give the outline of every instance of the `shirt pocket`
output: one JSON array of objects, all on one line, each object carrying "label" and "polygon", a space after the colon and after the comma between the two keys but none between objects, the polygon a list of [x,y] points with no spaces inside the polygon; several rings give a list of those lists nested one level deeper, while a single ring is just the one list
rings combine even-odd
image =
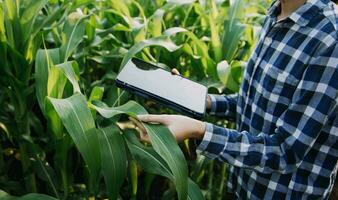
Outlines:
[{"label": "shirt pocket", "polygon": [[261,80],[262,92],[263,97],[267,100],[267,109],[269,113],[275,115],[279,116],[282,112],[286,110],[290,104],[294,93],[297,87],[299,80],[285,71],[280,70],[277,68],[272,66],[263,70],[263,76]]}]

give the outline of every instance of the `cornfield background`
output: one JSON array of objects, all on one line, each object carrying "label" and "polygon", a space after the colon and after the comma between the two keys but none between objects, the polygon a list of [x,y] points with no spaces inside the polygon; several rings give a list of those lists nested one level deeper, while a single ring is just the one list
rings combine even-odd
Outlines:
[{"label": "cornfield background", "polygon": [[[245,64],[254,46],[267,9],[271,1],[261,0],[69,0],[0,0],[0,194],[0,199],[129,199],[193,199],[226,199],[226,165],[196,154],[191,140],[178,145],[168,130],[164,126],[145,124],[153,145],[140,143],[137,134],[131,129],[126,128],[129,116],[147,113],[175,113],[158,104],[123,92],[114,85],[114,80],[118,72],[131,57],[138,57],[156,64],[168,70],[175,67],[185,76],[208,86],[210,93],[233,93],[238,90]],[[230,127],[234,125],[225,120],[208,117],[207,121]]]}]

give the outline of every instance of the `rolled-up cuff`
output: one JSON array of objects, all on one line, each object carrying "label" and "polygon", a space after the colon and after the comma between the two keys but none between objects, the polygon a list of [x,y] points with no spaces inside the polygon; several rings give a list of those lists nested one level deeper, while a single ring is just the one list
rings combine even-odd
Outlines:
[{"label": "rolled-up cuff", "polygon": [[207,147],[211,141],[213,129],[213,125],[209,123],[206,123],[206,130],[204,134],[203,139],[199,141],[197,148],[197,151],[201,152],[206,150]]},{"label": "rolled-up cuff", "polygon": [[222,127],[217,126],[210,123],[206,123],[206,130],[203,138],[200,143],[196,148],[196,152],[201,154],[209,158],[214,159],[220,157],[222,153],[224,153],[225,149],[228,144],[228,140],[230,132],[229,129]]},{"label": "rolled-up cuff", "polygon": [[216,113],[216,109],[217,105],[216,107],[217,103],[216,105],[217,100],[215,95],[209,94],[209,96],[211,100],[211,105],[210,112],[209,112],[211,115],[215,115]]}]

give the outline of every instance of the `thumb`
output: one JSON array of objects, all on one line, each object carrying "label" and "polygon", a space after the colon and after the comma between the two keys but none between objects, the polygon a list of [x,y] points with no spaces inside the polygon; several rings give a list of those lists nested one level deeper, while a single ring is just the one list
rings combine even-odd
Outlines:
[{"label": "thumb", "polygon": [[174,67],[171,71],[172,74],[175,75],[180,75],[180,72],[175,68]]},{"label": "thumb", "polygon": [[155,123],[166,124],[167,122],[166,118],[162,115],[139,115],[137,116],[140,121],[145,122],[151,122]]}]

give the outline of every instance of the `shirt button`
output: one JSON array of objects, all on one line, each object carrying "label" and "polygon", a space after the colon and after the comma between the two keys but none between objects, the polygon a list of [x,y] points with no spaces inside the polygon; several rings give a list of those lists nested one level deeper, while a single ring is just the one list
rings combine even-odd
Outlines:
[{"label": "shirt button", "polygon": [[270,45],[272,43],[272,39],[268,37],[266,39],[266,44]]}]

